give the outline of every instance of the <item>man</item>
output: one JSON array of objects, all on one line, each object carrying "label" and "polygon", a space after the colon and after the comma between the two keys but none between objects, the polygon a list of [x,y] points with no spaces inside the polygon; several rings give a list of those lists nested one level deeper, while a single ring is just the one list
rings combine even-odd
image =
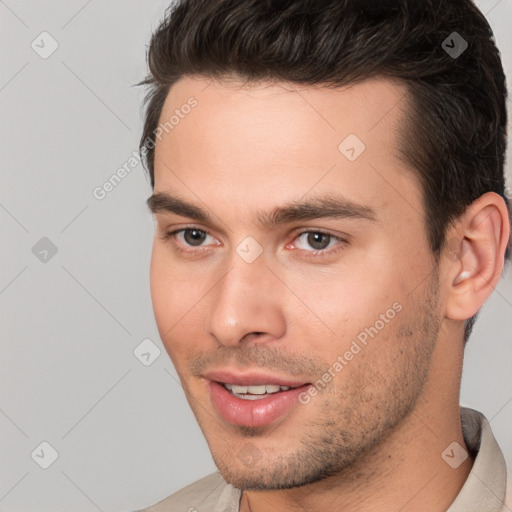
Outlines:
[{"label": "man", "polygon": [[152,301],[159,332],[219,470],[145,510],[150,511],[246,512],[339,511],[498,512],[504,508],[506,472],[503,456],[483,415],[458,405],[464,347],[476,316],[502,275],[511,231],[503,172],[506,137],[506,85],[500,59],[487,22],[470,0],[431,1],[307,0],[182,0],[173,5],[152,39],[148,57],[150,72],[145,125],[141,143],[154,192],[147,202],[157,224],[151,264]]}]

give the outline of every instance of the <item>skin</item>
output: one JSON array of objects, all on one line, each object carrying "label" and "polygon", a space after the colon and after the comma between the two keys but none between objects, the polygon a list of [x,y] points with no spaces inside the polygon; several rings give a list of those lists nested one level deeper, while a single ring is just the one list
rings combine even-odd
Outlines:
[{"label": "skin", "polygon": [[[191,407],[207,441],[218,469],[228,482],[242,489],[241,512],[292,511],[445,511],[454,500],[472,467],[472,457],[453,470],[440,455],[454,440],[465,449],[459,414],[459,393],[463,354],[463,323],[482,306],[499,279],[510,229],[506,207],[501,198],[491,192],[476,200],[447,234],[448,246],[437,262],[427,243],[421,189],[413,171],[399,158],[397,129],[403,126],[407,100],[404,86],[379,77],[336,90],[282,83],[245,84],[236,80],[212,81],[202,77],[184,77],[171,88],[160,119],[165,121],[193,95],[199,104],[156,143],[154,193],[167,192],[209,212],[212,220],[203,222],[165,211],[155,212],[155,236],[151,265],[151,294],[160,337],[177,371]],[[306,404],[298,404],[290,413],[268,426],[244,429],[225,422],[212,406],[204,371],[228,367],[240,373],[252,369],[313,383],[350,348],[352,341],[397,302],[402,309]],[[305,200],[334,193],[374,210],[377,220],[354,218],[318,218],[262,227],[257,216],[295,200]],[[365,143],[367,149],[352,163],[337,148],[350,133]],[[249,264],[235,250],[250,235],[264,251]],[[165,233],[190,227],[208,233],[198,242],[183,233],[165,239]],[[333,235],[329,239],[310,235],[319,231]],[[249,462],[240,455],[250,453]]]}]

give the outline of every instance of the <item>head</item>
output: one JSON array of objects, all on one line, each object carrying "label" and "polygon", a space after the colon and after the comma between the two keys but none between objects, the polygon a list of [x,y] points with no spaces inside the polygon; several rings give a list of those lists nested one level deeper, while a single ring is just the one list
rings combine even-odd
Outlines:
[{"label": "head", "polygon": [[[150,42],[146,120],[140,146],[155,195],[149,202],[157,222],[151,269],[151,290],[158,329],[217,464],[226,479],[241,488],[286,488],[317,481],[347,469],[391,433],[433,388],[433,376],[444,376],[440,353],[459,360],[478,311],[502,273],[511,228],[504,179],[507,116],[505,78],[488,23],[470,0],[430,1],[233,1],[204,2],[192,0],[175,2]],[[225,400],[221,391],[212,388],[212,372],[220,369],[276,375],[306,386],[300,397],[301,406],[288,408],[268,423],[253,407],[239,424],[220,414],[214,402]],[[458,378],[444,379],[458,397]],[[461,36],[469,46],[458,56],[449,50],[461,49]]]}]

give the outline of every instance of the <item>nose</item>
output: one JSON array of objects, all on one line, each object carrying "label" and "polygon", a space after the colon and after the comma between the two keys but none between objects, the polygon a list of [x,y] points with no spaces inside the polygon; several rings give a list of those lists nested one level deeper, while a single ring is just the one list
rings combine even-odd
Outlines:
[{"label": "nose", "polygon": [[211,305],[208,312],[205,326],[217,342],[225,346],[234,346],[242,342],[247,343],[263,343],[281,338],[286,332],[286,321],[283,307],[282,284],[267,266],[263,255],[253,262],[249,264],[235,253],[228,271],[216,287],[211,299]]}]

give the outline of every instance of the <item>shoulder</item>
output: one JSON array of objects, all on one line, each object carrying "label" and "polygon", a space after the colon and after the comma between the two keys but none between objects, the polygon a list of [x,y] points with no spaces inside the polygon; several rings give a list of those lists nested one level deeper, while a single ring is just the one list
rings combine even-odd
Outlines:
[{"label": "shoulder", "polygon": [[219,472],[215,472],[187,486],[168,497],[149,507],[137,512],[193,512],[214,510],[221,499],[235,502],[239,497],[239,490],[226,483]]}]

